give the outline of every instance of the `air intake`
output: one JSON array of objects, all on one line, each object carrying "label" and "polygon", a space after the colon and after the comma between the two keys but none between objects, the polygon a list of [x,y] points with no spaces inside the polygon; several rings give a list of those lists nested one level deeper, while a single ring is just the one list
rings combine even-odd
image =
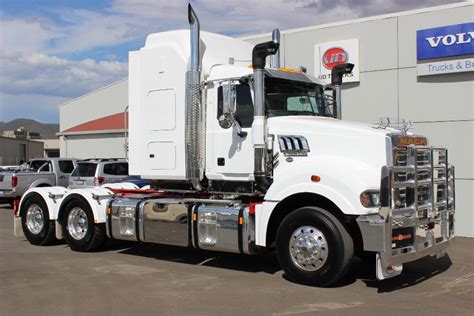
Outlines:
[{"label": "air intake", "polygon": [[310,151],[308,143],[304,136],[278,136],[280,151],[286,156],[307,156],[307,153]]}]

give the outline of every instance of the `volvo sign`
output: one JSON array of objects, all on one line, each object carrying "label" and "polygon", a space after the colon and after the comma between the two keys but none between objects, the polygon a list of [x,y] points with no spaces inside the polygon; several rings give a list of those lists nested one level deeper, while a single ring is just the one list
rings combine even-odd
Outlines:
[{"label": "volvo sign", "polygon": [[421,30],[417,30],[417,60],[423,60],[437,58],[441,58],[474,54],[474,22],[445,26]]}]

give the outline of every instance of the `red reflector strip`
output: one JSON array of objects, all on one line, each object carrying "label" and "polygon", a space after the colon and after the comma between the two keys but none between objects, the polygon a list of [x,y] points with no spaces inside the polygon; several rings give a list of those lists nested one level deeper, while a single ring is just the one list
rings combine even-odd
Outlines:
[{"label": "red reflector strip", "polygon": [[254,202],[250,203],[249,204],[249,215],[255,215],[256,211],[256,205],[258,204],[262,204],[261,202],[257,203],[252,203]]},{"label": "red reflector strip", "polygon": [[19,199],[15,199],[13,202],[13,211],[14,215],[18,215],[17,214],[19,210],[20,199],[19,201]]},{"label": "red reflector strip", "polygon": [[411,239],[412,238],[412,234],[407,234],[405,235],[400,235],[392,237],[392,241],[399,241],[407,239]]}]

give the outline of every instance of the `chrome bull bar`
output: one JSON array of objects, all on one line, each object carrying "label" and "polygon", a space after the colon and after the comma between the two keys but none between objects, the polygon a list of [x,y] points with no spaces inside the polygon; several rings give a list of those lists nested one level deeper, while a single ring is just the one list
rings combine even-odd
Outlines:
[{"label": "chrome bull bar", "polygon": [[382,173],[380,195],[380,209],[378,214],[359,216],[357,220],[362,234],[365,251],[377,252],[377,277],[380,280],[401,274],[403,263],[412,261],[430,255],[443,256],[450,241],[454,236],[455,186],[454,166],[448,164],[446,149],[429,146],[408,145],[395,147],[393,151],[393,166],[383,166]]}]

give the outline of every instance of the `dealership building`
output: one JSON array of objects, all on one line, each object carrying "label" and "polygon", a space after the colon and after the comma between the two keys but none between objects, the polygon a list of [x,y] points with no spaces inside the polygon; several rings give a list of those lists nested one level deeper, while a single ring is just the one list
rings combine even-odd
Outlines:
[{"label": "dealership building", "polygon": [[[471,1],[461,3],[334,23],[289,30],[281,30],[281,65],[286,68],[306,68],[307,72],[329,82],[330,64],[339,61],[347,61],[355,64],[353,74],[345,78],[342,95],[342,119],[376,124],[382,117],[384,122],[405,120],[410,121],[413,131],[418,134],[426,135],[432,145],[444,145],[449,148],[449,161],[456,166],[456,226],[458,235],[474,237],[474,37],[474,5]],[[124,79],[113,84],[60,105],[60,144],[61,156],[78,158],[105,157],[127,157],[127,124],[128,80]],[[241,38],[252,43],[258,43],[271,39],[271,33]]]}]

